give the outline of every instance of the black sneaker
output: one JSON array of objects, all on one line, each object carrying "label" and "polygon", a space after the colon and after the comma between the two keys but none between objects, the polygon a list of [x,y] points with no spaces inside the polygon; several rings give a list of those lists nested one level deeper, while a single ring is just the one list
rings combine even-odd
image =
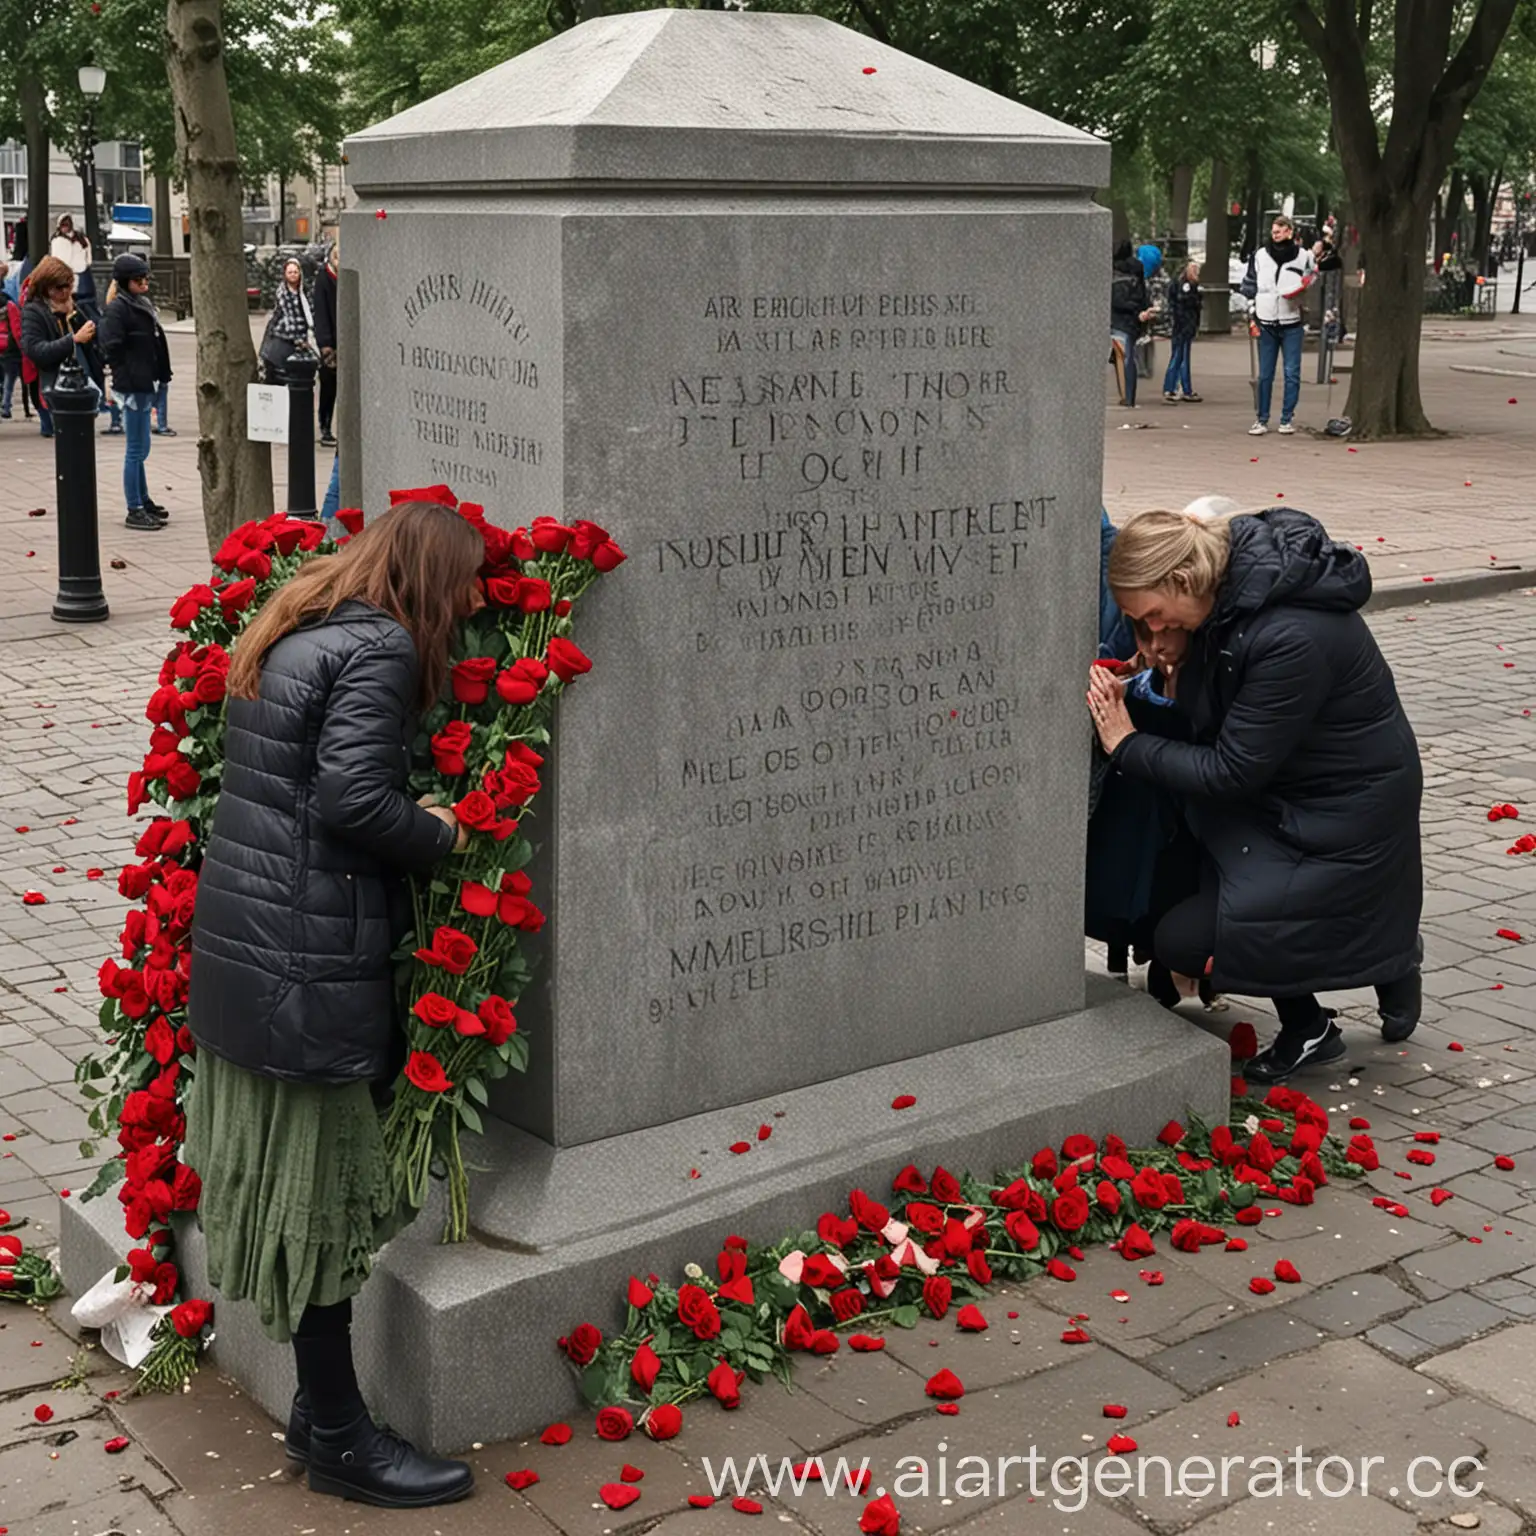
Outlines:
[{"label": "black sneaker", "polygon": [[1347,1053],[1343,1034],[1334,1022],[1332,1010],[1323,1010],[1318,1031],[1313,1035],[1288,1038],[1283,1034],[1266,1050],[1246,1064],[1242,1076],[1251,1083],[1270,1084],[1282,1081],[1306,1065],[1323,1064],[1339,1060]]},{"label": "black sneaker", "polygon": [[334,435],[328,432],[322,432],[318,440],[320,446],[336,446],[337,440]]},{"label": "black sneaker", "polygon": [[143,508],[130,508],[126,514],[124,526],[133,531],[161,531],[166,525],[165,521],[154,516]]},{"label": "black sneaker", "polygon": [[473,1491],[473,1473],[466,1463],[422,1453],[403,1437],[375,1425],[365,1411],[353,1424],[337,1430],[312,1426],[308,1462],[309,1490],[381,1507],[418,1508],[457,1501]]},{"label": "black sneaker", "polygon": [[150,499],[146,498],[144,505],[144,510],[163,524],[169,520],[170,514],[166,508]]}]

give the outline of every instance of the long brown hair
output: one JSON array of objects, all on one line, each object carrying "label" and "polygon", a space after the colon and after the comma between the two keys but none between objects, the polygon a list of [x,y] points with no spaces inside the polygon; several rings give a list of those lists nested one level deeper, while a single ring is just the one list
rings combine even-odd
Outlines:
[{"label": "long brown hair", "polygon": [[358,599],[395,618],[411,634],[420,666],[420,707],[427,708],[437,700],[445,681],[453,626],[465,615],[468,595],[485,555],[481,534],[456,511],[437,503],[405,502],[364,527],[337,555],[318,557],[308,562],[266,602],[240,636],[233,650],[228,686],[230,694],[250,700],[258,696],[261,667],[272,645],[307,622],[328,617],[344,602]]},{"label": "long brown hair", "polygon": [[73,287],[75,275],[69,267],[58,258],[49,255],[42,258],[31,268],[27,279],[30,299],[47,304],[51,291],[66,286]]}]

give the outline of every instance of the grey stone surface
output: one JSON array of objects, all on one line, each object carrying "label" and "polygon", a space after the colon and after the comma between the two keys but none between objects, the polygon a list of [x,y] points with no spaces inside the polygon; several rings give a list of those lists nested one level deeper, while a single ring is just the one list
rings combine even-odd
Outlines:
[{"label": "grey stone surface", "polygon": [[[1102,147],[908,59],[926,83],[846,133],[845,65],[856,87],[869,41],[815,18],[670,12],[612,18],[571,33],[359,140],[355,182],[375,200],[370,162],[429,162],[407,199],[347,215],[344,245],[368,324],[357,339],[366,501],[380,504],[388,487],[445,480],[507,526],[543,514],[602,521],[632,555],[582,609],[579,639],[597,663],[561,708],[559,758],[541,803],[535,883],[550,914],[539,979],[518,1010],[537,1047],[528,1076],[498,1085],[496,1112],[558,1146],[574,1146],[1014,1030],[1080,1006],[1082,845],[1088,735],[1075,677],[1094,646],[1101,362],[1080,338],[1104,326],[1100,292],[1070,283],[1045,307],[1020,298],[1103,262],[1108,220],[1090,199],[1098,165],[1063,174],[1051,146]],[[490,121],[504,167],[547,109],[526,75],[578,119],[590,112],[695,130],[700,81],[720,80],[740,102],[730,143],[752,144],[766,121],[809,125],[795,152],[805,177],[838,182],[838,146],[898,140],[901,162],[920,180],[927,133],[1007,166],[1013,190],[972,195],[973,176],[946,176],[943,194],[853,190],[835,200],[785,188],[671,188],[659,161],[630,155],[622,190],[570,181],[542,194],[486,195],[492,177],[461,142],[468,122]],[[446,219],[460,232],[440,265],[420,261]],[[752,95],[752,80],[776,81],[770,108]]]},{"label": "grey stone surface", "polygon": [[1457,1294],[1440,1299],[1396,1319],[1396,1327],[1438,1349],[1444,1349],[1500,1327],[1508,1321],[1508,1314],[1495,1305],[1470,1295]]},{"label": "grey stone surface", "polygon": [[1381,1274],[1368,1273],[1345,1277],[1291,1303],[1287,1310],[1295,1316],[1333,1334],[1342,1336],[1359,1333],[1389,1317],[1395,1316],[1418,1305],[1418,1299]]},{"label": "grey stone surface", "polygon": [[1145,1364],[1188,1392],[1200,1392],[1263,1367],[1280,1358],[1315,1347],[1325,1335],[1316,1324],[1272,1312],[1260,1312],[1241,1317],[1146,1359]]},{"label": "grey stone surface", "polygon": [[1520,1323],[1496,1334],[1435,1357],[1420,1368],[1438,1380],[1489,1401],[1525,1419],[1536,1420],[1536,1323]]},{"label": "grey stone surface", "polygon": [[589,22],[346,141],[352,183],[368,195],[451,185],[491,188],[571,181],[743,182],[1094,187],[1108,178],[1109,146],[1021,105],[822,18],[753,12],[735,14],[653,9]]}]

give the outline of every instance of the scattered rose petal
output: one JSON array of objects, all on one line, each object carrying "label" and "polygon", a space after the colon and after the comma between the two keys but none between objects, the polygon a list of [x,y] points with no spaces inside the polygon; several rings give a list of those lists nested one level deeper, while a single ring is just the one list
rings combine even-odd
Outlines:
[{"label": "scattered rose petal", "polygon": [[1359,1131],[1367,1131],[1371,1129],[1371,1124],[1369,1120],[1362,1117],[1354,1117],[1348,1122],[1350,1130]]},{"label": "scattered rose petal", "polygon": [[877,67],[873,66],[864,66],[862,72],[866,76],[877,73]]},{"label": "scattered rose petal", "polygon": [[772,1126],[765,1123],[759,1126],[757,1133],[757,1140],[760,1142],[766,1141],[772,1134]]},{"label": "scattered rose petal", "polygon": [[548,1425],[541,1435],[541,1440],[544,1445],[557,1446],[567,1444],[572,1438],[572,1428],[568,1423],[557,1422]]},{"label": "scattered rose petal", "polygon": [[1506,1155],[1501,1155],[1494,1158],[1494,1166],[1501,1171],[1513,1171],[1516,1166],[1514,1159]]},{"label": "scattered rose petal", "polygon": [[1105,1404],[1102,1409],[1103,1417],[1117,1420],[1126,1418],[1128,1410],[1124,1405],[1114,1404]]},{"label": "scattered rose petal", "polygon": [[604,1483],[599,1490],[599,1497],[612,1510],[622,1510],[640,1498],[640,1490],[621,1483]]},{"label": "scattered rose petal", "polygon": [[959,1414],[960,1410],[959,1405],[953,1402],[943,1402],[936,1405],[935,1411],[940,1414],[948,1416],[955,1416]]},{"label": "scattered rose petal", "polygon": [[1227,1427],[1232,1428],[1239,1427],[1241,1422],[1239,1413],[1236,1411],[1232,1411],[1227,1418]]},{"label": "scattered rose petal", "polygon": [[505,1483],[515,1491],[520,1491],[535,1484],[539,1481],[539,1475],[531,1469],[522,1469],[509,1472],[505,1475]]},{"label": "scattered rose petal", "polygon": [[1429,1193],[1432,1205],[1437,1208],[1455,1197],[1453,1192],[1440,1188],[1436,1188]]},{"label": "scattered rose petal", "polygon": [[969,1304],[960,1309],[956,1316],[956,1324],[961,1331],[979,1332],[986,1331],[989,1326],[985,1317],[977,1306]]},{"label": "scattered rose petal", "polygon": [[34,1418],[41,1423],[48,1423],[54,1416],[54,1411],[48,1404],[40,1404],[34,1410]]},{"label": "scattered rose petal", "polygon": [[1501,928],[1496,931],[1495,936],[1508,941],[1518,943],[1523,941],[1523,936],[1517,931],[1507,928]]},{"label": "scattered rose petal", "polygon": [[1462,1043],[1453,1041],[1448,1044],[1447,1049],[1452,1052],[1462,1053],[1465,1049]]},{"label": "scattered rose petal", "polygon": [[32,890],[28,890],[23,893],[22,900],[24,905],[33,906],[47,904],[47,898],[43,893]]},{"label": "scattered rose petal", "polygon": [[733,1497],[731,1507],[738,1512],[750,1515],[757,1515],[762,1513],[763,1507],[759,1502],[744,1496]]},{"label": "scattered rose petal", "polygon": [[1407,1161],[1420,1166],[1432,1166],[1436,1159],[1436,1154],[1423,1149],[1416,1148],[1407,1152]]},{"label": "scattered rose petal", "polygon": [[1301,1276],[1295,1265],[1291,1261],[1283,1259],[1276,1262],[1274,1269],[1275,1279],[1281,1283],[1292,1284],[1300,1283]]},{"label": "scattered rose petal", "polygon": [[689,1496],[687,1501],[690,1507],[703,1509],[712,1507],[715,1502],[714,1498],[708,1495],[695,1494]]},{"label": "scattered rose petal", "polygon": [[1111,1436],[1106,1443],[1106,1448],[1112,1456],[1121,1456],[1130,1454],[1139,1450],[1137,1441],[1126,1435],[1117,1433]]},{"label": "scattered rose petal", "polygon": [[894,1110],[902,1110],[912,1107],[916,1102],[916,1097],[911,1094],[900,1094],[892,1102],[890,1107]]},{"label": "scattered rose petal", "polygon": [[620,1478],[623,1483],[633,1483],[641,1481],[645,1475],[644,1471],[626,1462],[621,1469]]},{"label": "scattered rose petal", "polygon": [[1247,1250],[1248,1244],[1243,1238],[1232,1238],[1226,1243],[1224,1251],[1233,1252],[1242,1252]]},{"label": "scattered rose petal", "polygon": [[1161,1286],[1166,1281],[1162,1271],[1139,1271],[1140,1278],[1150,1286]]},{"label": "scattered rose petal", "polygon": [[1077,1273],[1073,1268],[1058,1257],[1053,1257],[1047,1262],[1046,1271],[1053,1278],[1066,1282],[1076,1281]]},{"label": "scattered rose petal", "polygon": [[876,1352],[884,1349],[886,1342],[884,1338],[865,1334],[856,1334],[849,1337],[848,1342],[850,1348],[856,1352]]},{"label": "scattered rose petal", "polygon": [[1074,1327],[1063,1332],[1061,1336],[1061,1342],[1072,1345],[1083,1344],[1092,1342],[1090,1335],[1080,1327]]},{"label": "scattered rose petal", "polygon": [[729,1151],[734,1154],[739,1155],[747,1153],[751,1148],[751,1144],[745,1141],[737,1141],[729,1146]]},{"label": "scattered rose petal", "polygon": [[941,1370],[927,1381],[925,1391],[928,1396],[943,1399],[956,1399],[964,1395],[965,1390],[960,1380],[953,1372],[946,1368]]},{"label": "scattered rose petal", "polygon": [[1250,1279],[1249,1288],[1252,1293],[1258,1295],[1264,1295],[1273,1292],[1275,1288],[1274,1282],[1267,1277],[1255,1276]]},{"label": "scattered rose petal", "polygon": [[1415,1132],[1413,1138],[1415,1142],[1433,1145],[1437,1145],[1441,1138],[1439,1132],[1425,1131]]},{"label": "scattered rose petal", "polygon": [[104,1449],[107,1454],[119,1454],[132,1443],[127,1436],[116,1436],[104,1443]]}]

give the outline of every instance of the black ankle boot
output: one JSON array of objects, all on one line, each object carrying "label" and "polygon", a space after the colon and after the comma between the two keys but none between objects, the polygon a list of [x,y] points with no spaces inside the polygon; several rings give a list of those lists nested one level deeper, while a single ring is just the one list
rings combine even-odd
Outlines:
[{"label": "black ankle boot", "polygon": [[309,1459],[312,1425],[312,1409],[307,1395],[302,1387],[295,1392],[285,1437],[285,1450],[288,1458],[301,1465],[307,1465]]},{"label": "black ankle boot", "polygon": [[1163,963],[1154,958],[1149,964],[1146,977],[1146,992],[1166,1009],[1176,1009],[1182,998],[1169,970]]},{"label": "black ankle boot", "polygon": [[1422,1010],[1422,977],[1420,968],[1416,967],[1406,976],[1377,988],[1382,1040],[1391,1043],[1399,1043],[1408,1039],[1414,1032],[1420,1019]]},{"label": "black ankle boot", "polygon": [[381,1507],[398,1508],[426,1507],[462,1499],[473,1490],[473,1473],[466,1463],[424,1454],[396,1433],[377,1427],[365,1411],[352,1423],[338,1429],[315,1425],[311,1430],[308,1475],[309,1490]]}]

